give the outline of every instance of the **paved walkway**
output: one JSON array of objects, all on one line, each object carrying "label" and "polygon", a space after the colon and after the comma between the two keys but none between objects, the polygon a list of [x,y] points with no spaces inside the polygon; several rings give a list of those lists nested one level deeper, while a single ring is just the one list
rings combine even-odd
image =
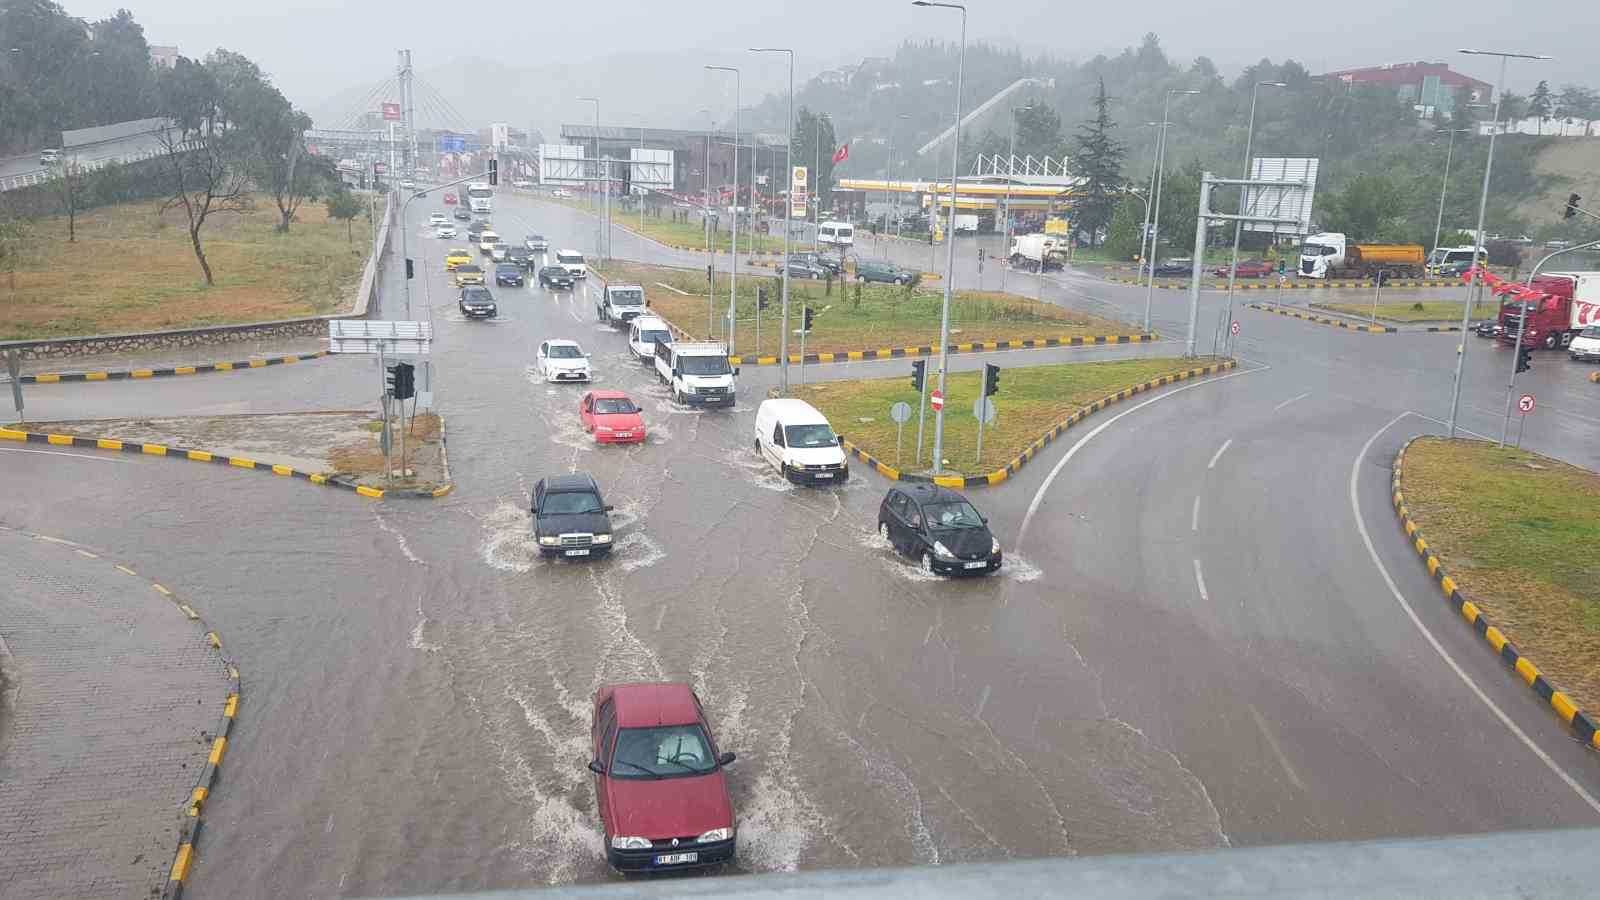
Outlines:
[{"label": "paved walkway", "polygon": [[209,648],[203,630],[143,578],[126,574],[111,560],[62,544],[0,527],[0,569],[9,575],[0,585],[0,632],[10,655],[0,657],[6,683],[0,706],[0,898],[148,897],[165,885],[177,847],[181,812],[208,758],[208,738],[229,685],[220,656]]}]

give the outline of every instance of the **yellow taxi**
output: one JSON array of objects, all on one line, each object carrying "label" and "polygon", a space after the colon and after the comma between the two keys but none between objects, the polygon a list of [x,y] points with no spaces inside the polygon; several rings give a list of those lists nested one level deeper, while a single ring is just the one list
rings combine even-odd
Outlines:
[{"label": "yellow taxi", "polygon": [[469,285],[485,285],[485,272],[481,266],[469,263],[463,263],[454,269],[454,278],[457,288]]},{"label": "yellow taxi", "polygon": [[455,270],[457,266],[472,262],[473,258],[469,251],[463,248],[453,248],[448,251],[445,260],[445,266],[448,272]]}]

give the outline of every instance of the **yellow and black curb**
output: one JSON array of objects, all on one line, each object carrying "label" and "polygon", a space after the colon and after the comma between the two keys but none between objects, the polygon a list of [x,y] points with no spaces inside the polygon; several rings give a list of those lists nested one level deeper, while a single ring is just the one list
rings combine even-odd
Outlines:
[{"label": "yellow and black curb", "polygon": [[1553,685],[1531,661],[1527,659],[1460,589],[1427,543],[1410,514],[1401,487],[1402,470],[1405,454],[1414,438],[1399,449],[1393,464],[1391,487],[1391,501],[1399,522],[1414,550],[1425,565],[1430,576],[1456,612],[1488,643],[1505,665],[1513,671],[1544,701],[1550,706],[1578,739],[1600,751],[1600,720],[1578,709],[1569,697]]},{"label": "yellow and black curb", "polygon": [[[1066,336],[1056,338],[975,342],[948,345],[948,353],[966,353],[1021,349],[1035,349],[1154,342],[1159,335],[1152,333],[1118,335]],[[921,346],[837,352],[808,353],[803,356],[805,364],[850,362],[931,356],[938,352],[935,346]],[[743,357],[731,355],[730,363],[737,365],[776,365],[780,363],[780,356]],[[802,360],[801,354],[789,354],[790,364],[799,364]]]},{"label": "yellow and black curb", "polygon": [[189,375],[230,371],[241,371],[295,363],[327,357],[328,351],[322,350],[309,353],[231,362],[220,362],[196,365],[159,368],[139,368],[127,370],[56,373],[46,373],[19,376],[19,382],[25,384],[65,383],[70,382],[100,382]]},{"label": "yellow and black curb", "polygon": [[[1281,285],[1269,281],[1235,282],[1235,291],[1262,290],[1295,290],[1372,288],[1376,285],[1370,281],[1335,280],[1331,281],[1296,281]],[[1462,286],[1459,280],[1411,280],[1389,279],[1384,282],[1383,289],[1398,288],[1433,288]],[[1154,286],[1161,289],[1188,290],[1191,282],[1184,280],[1156,280]],[[1144,279],[1108,276],[1104,279],[1111,282],[1132,285],[1145,285]],[[1211,290],[1227,290],[1226,282],[1205,282],[1201,287]]]},{"label": "yellow and black curb", "polygon": [[1399,329],[1388,326],[1354,323],[1339,319],[1315,315],[1294,310],[1254,303],[1245,304],[1250,308],[1362,333],[1383,334],[1399,333]]},{"label": "yellow and black curb", "polygon": [[1194,368],[1159,377],[1097,400],[1055,424],[1002,468],[985,474],[966,476],[935,476],[905,472],[887,464],[868,453],[846,438],[840,442],[845,450],[890,480],[914,482],[930,482],[944,487],[963,488],[997,485],[1016,473],[1049,444],[1087,417],[1115,403],[1170,384],[1214,374],[1237,366],[1237,360],[1227,360],[1220,364]]},{"label": "yellow and black curb", "polygon": [[161,583],[145,579],[131,566],[112,562],[79,544],[19,529],[9,529],[33,539],[70,547],[79,556],[113,566],[118,571],[130,577],[148,581],[151,589],[171,602],[179,613],[203,631],[209,650],[215,653],[223,666],[228,683],[219,718],[213,732],[201,734],[211,743],[207,758],[181,811],[178,845],[168,879],[160,893],[164,900],[180,898],[194,862],[196,842],[201,829],[203,808],[216,787],[231,730],[237,716],[241,695],[241,682],[239,670],[226,654],[219,636],[192,604]]},{"label": "yellow and black curb", "polygon": [[356,484],[338,476],[304,472],[290,467],[200,450],[112,439],[22,431],[0,427],[0,440],[7,440],[119,452],[209,463],[236,468],[270,472],[275,475],[303,480],[313,484],[345,489],[372,499],[397,498],[419,498],[430,499],[444,496],[454,488],[448,483],[434,489],[385,489]]}]

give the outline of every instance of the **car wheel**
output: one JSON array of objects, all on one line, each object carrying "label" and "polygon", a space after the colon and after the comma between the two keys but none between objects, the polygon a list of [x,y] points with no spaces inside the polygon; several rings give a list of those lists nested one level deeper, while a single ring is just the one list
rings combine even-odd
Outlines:
[{"label": "car wheel", "polygon": [[936,575],[937,573],[934,568],[932,555],[929,552],[923,551],[920,558],[920,568],[925,574],[932,575]]},{"label": "car wheel", "polygon": [[895,547],[886,522],[880,521],[878,524],[878,533],[880,537],[894,549],[898,551],[898,547]]},{"label": "car wheel", "polygon": [[1548,350],[1553,350],[1557,348],[1559,344],[1559,336],[1557,332],[1551,331],[1546,336],[1543,343],[1544,348]]},{"label": "car wheel", "polygon": [[684,395],[681,390],[674,389],[673,394],[673,401],[679,405],[687,405],[684,398]]}]

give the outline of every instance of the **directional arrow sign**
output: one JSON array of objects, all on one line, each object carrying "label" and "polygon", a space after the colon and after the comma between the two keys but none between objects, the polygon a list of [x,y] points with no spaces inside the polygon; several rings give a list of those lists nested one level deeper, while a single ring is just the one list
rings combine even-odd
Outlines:
[{"label": "directional arrow sign", "polygon": [[930,406],[935,411],[941,411],[944,404],[944,399],[942,393],[938,390],[933,390],[930,395]]}]

